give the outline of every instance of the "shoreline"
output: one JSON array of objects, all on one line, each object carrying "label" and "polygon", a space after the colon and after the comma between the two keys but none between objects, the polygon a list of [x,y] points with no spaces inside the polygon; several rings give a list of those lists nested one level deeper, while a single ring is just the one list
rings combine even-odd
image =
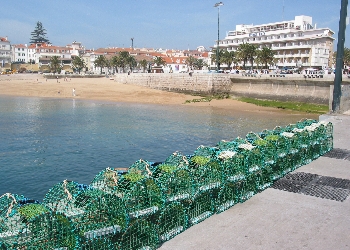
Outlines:
[{"label": "shoreline", "polygon": [[[318,115],[288,110],[283,110],[271,107],[264,107],[253,104],[247,103],[232,99],[212,100],[209,102],[185,103],[187,100],[198,99],[198,96],[187,94],[171,92],[144,87],[136,85],[118,83],[107,78],[71,78],[67,77],[67,82],[64,78],[54,79],[45,79],[42,75],[22,74],[20,75],[1,75],[0,80],[0,96],[19,97],[30,97],[49,98],[70,99],[100,101],[128,103],[164,105],[176,105],[182,107],[208,107],[224,111],[225,113],[238,112],[272,113],[281,114],[304,114],[309,117],[318,117]],[[71,92],[75,88],[76,97]]]}]

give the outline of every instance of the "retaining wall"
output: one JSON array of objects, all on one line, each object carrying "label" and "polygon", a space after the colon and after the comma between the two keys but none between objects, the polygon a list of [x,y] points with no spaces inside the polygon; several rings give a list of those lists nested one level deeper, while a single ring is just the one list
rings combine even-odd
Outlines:
[{"label": "retaining wall", "polygon": [[264,76],[259,78],[243,77],[235,75],[217,74],[193,74],[193,77],[186,74],[118,74],[114,76],[115,81],[125,84],[132,84],[144,86],[151,88],[177,92],[203,94],[227,93],[239,97],[250,97],[286,101],[297,101],[321,104],[329,104],[329,99],[330,87],[333,83],[333,79],[305,79],[300,77],[290,78],[292,77],[278,78],[279,79]]},{"label": "retaining wall", "polygon": [[286,101],[296,101],[320,104],[329,104],[329,99],[330,87],[333,83],[333,81],[319,79],[315,80],[286,78],[287,79],[251,78],[231,78],[232,83],[232,87],[230,91],[230,94],[241,97],[252,97],[256,98],[277,100]]},{"label": "retaining wall", "polygon": [[143,86],[155,89],[177,92],[197,94],[212,94],[220,92],[223,93],[229,93],[232,85],[229,75],[219,74],[194,74],[191,76],[188,74],[137,74],[139,73],[130,75],[124,74],[118,74],[113,76],[114,80],[117,82],[125,84],[131,84]]}]

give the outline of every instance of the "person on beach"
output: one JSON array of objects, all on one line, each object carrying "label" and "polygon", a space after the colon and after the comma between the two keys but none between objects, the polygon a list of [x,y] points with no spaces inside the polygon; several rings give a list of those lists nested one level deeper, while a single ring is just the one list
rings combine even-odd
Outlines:
[{"label": "person on beach", "polygon": [[76,96],[75,92],[75,88],[73,88],[72,93],[73,96]]}]

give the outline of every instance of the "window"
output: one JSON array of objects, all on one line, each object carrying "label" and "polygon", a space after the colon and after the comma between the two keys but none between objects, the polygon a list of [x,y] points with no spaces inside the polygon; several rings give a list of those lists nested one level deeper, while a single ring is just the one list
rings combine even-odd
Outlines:
[{"label": "window", "polygon": [[22,56],[25,56],[25,53],[22,53]]},{"label": "window", "polygon": [[22,54],[18,53],[18,57],[19,56]]}]

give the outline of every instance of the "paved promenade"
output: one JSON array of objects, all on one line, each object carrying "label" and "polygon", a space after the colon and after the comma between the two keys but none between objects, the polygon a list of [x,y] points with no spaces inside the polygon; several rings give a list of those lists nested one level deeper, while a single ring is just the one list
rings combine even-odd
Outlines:
[{"label": "paved promenade", "polygon": [[162,245],[159,249],[163,250],[174,249],[246,249],[293,249],[345,249],[350,249],[350,130],[350,115],[322,115],[319,120],[327,120],[332,122],[334,126],[334,150],[326,156],[321,157],[309,164],[302,167],[291,173],[298,181],[288,180],[284,182],[284,187],[290,191],[283,191],[277,188],[269,188],[253,197],[244,203],[238,204],[220,214],[216,214],[189,229]]}]

